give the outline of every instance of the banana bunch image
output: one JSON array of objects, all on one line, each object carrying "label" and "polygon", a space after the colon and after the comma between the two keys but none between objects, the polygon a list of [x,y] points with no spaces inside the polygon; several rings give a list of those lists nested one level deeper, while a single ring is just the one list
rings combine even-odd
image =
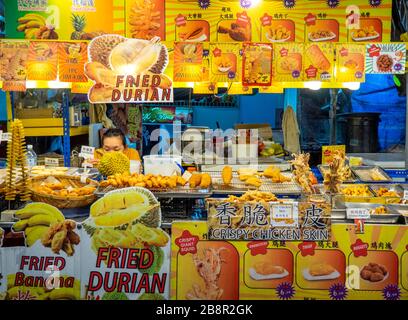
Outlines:
[{"label": "banana bunch image", "polygon": [[15,218],[19,219],[19,221],[15,222],[12,228],[15,232],[25,232],[26,244],[29,248],[37,241],[41,239],[47,232],[51,225],[55,224],[59,222],[63,222],[65,218],[61,212],[56,208],[48,204],[44,203],[29,203],[22,209],[18,210],[15,214]]},{"label": "banana bunch image", "polygon": [[[7,276],[7,285],[6,300],[80,300],[80,283],[79,279],[74,279],[73,277],[63,276],[59,277],[59,287],[48,289],[46,285],[42,286],[33,287],[21,286],[14,286],[16,274],[11,274]],[[69,287],[64,287],[64,285],[69,285]]]},{"label": "banana bunch image", "polygon": [[53,26],[46,25],[46,19],[42,15],[34,13],[28,13],[17,20],[18,22],[17,31],[24,32],[26,39],[58,39],[58,35],[55,31]]}]

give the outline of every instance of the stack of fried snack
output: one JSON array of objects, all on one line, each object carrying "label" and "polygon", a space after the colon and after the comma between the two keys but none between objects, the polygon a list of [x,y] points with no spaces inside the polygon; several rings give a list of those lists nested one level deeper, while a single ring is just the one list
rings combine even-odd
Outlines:
[{"label": "stack of fried snack", "polygon": [[333,155],[333,159],[331,163],[329,163],[329,170],[324,173],[324,186],[326,192],[336,194],[341,192],[340,188],[340,184],[347,180],[352,176],[350,167],[346,164],[346,160],[345,153],[340,151],[335,151]]},{"label": "stack of fried snack", "polygon": [[282,174],[280,169],[279,168],[272,165],[267,168],[264,171],[262,175],[267,178],[269,178],[275,183],[282,183],[291,181],[291,179]]},{"label": "stack of fried snack", "polygon": [[398,193],[396,191],[390,190],[384,187],[382,187],[378,189],[377,192],[376,191],[378,197],[399,197]]},{"label": "stack of fried snack", "polygon": [[[28,169],[26,166],[27,161],[26,157],[25,138],[24,129],[21,121],[17,119],[10,123],[12,137],[7,146],[7,172],[5,190],[5,200],[15,200],[17,195],[20,195],[22,201],[30,201],[30,194],[27,187]],[[17,179],[21,177],[21,181]]]},{"label": "stack of fried snack", "polygon": [[35,188],[36,192],[52,195],[63,197],[79,197],[93,194],[95,192],[96,188],[92,186],[74,187],[60,182],[58,183],[46,183]]},{"label": "stack of fried snack", "polygon": [[239,180],[245,182],[246,185],[251,186],[258,188],[262,185],[262,182],[256,169],[248,168],[242,168],[238,169]]},{"label": "stack of fried snack", "polygon": [[341,191],[344,195],[351,196],[361,196],[365,197],[372,196],[367,185],[349,185],[342,189]]},{"label": "stack of fried snack", "polygon": [[110,186],[116,188],[134,187],[134,186],[147,188],[150,189],[174,189],[180,186],[184,186],[188,183],[191,188],[208,188],[211,184],[211,176],[205,172],[204,174],[198,173],[193,173],[189,180],[190,181],[186,181],[182,176],[165,176],[149,174],[146,175],[134,173],[133,174],[125,173],[108,176],[108,179],[101,182],[100,185],[101,188],[105,188]]},{"label": "stack of fried snack", "polygon": [[277,197],[273,194],[268,192],[254,191],[247,191],[246,193],[239,197],[238,197],[231,195],[225,200],[232,202],[238,201],[236,202],[261,202],[259,201],[271,202],[278,201]]},{"label": "stack of fried snack", "polygon": [[294,168],[293,173],[295,177],[295,181],[301,186],[305,193],[309,194],[313,193],[312,182],[311,176],[314,176],[309,166],[310,153],[301,153],[299,154],[291,154],[295,159],[290,161]]}]

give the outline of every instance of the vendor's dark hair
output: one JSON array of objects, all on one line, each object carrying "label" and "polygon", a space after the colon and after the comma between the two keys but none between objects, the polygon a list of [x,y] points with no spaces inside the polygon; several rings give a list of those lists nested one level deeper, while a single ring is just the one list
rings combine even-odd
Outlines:
[{"label": "vendor's dark hair", "polygon": [[125,148],[127,147],[126,139],[124,134],[120,129],[116,128],[112,128],[107,130],[103,133],[102,140],[102,146],[105,138],[112,137],[120,137]]}]

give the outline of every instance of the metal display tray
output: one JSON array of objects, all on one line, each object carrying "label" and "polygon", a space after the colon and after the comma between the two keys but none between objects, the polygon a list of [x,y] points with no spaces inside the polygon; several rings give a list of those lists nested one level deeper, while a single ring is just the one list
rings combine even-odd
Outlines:
[{"label": "metal display tray", "polygon": [[[263,177],[259,177],[263,184],[258,188],[252,186],[246,185],[244,181],[241,181],[236,173],[233,173],[233,177],[231,183],[228,185],[223,184],[223,181],[220,173],[209,172],[212,178],[212,188],[214,193],[221,194],[231,194],[244,193],[250,190],[258,190],[262,192],[270,192],[276,195],[301,195],[301,188],[294,182],[274,183],[269,179]],[[283,172],[282,174],[288,177],[293,177],[291,173],[287,173]]]},{"label": "metal display tray", "polygon": [[[374,183],[389,182],[393,181],[391,178],[381,167],[377,166],[353,166],[351,168],[360,181],[365,182]],[[378,171],[378,173],[382,175],[385,178],[382,180],[373,180],[368,174],[368,172],[373,170]]]},{"label": "metal display tray", "polygon": [[403,218],[406,225],[407,223],[408,225],[408,205],[406,204],[390,204],[386,206],[388,207],[392,210],[399,213]]},{"label": "metal display tray", "polygon": [[[210,189],[192,189],[187,186],[183,186],[175,189],[148,189],[158,198],[205,198],[209,197],[213,194]],[[103,197],[107,192],[112,191],[118,189],[110,186],[104,188],[98,188],[95,194],[98,197]]]},{"label": "metal display tray", "polygon": [[[385,188],[389,190],[389,191],[393,191],[397,193],[397,197],[390,197],[391,198],[402,198],[404,193],[404,189],[398,184],[370,184],[369,187],[375,194],[378,198],[378,190],[381,188]],[[385,198],[390,198],[387,195]],[[385,196],[380,196],[383,197]]]},{"label": "metal display tray", "polygon": [[360,208],[364,209],[373,210],[381,206],[385,207],[386,209],[389,213],[385,214],[372,214],[370,215],[370,219],[365,220],[365,223],[372,223],[389,224],[393,224],[397,223],[399,218],[402,215],[393,209],[388,205],[375,204],[365,203],[344,203],[345,207],[344,210],[347,210],[349,208]]},{"label": "metal display tray", "polygon": [[[359,181],[356,175],[353,171],[354,170],[350,169],[351,171],[351,175],[352,175],[351,179],[346,180],[343,182],[348,183],[354,183]],[[319,172],[320,172],[323,178],[324,178],[324,171],[325,171],[329,169],[329,166],[327,165],[318,165]]]}]

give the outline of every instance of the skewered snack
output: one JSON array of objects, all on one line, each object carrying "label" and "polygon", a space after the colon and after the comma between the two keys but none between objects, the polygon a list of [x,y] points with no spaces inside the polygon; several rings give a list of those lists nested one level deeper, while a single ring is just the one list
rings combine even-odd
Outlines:
[{"label": "skewered snack", "polygon": [[288,182],[292,180],[282,174],[280,169],[277,167],[270,165],[272,166],[267,167],[263,173],[263,176],[269,178],[271,178],[274,183],[279,183]]},{"label": "skewered snack", "polygon": [[229,185],[231,183],[232,179],[232,168],[229,166],[225,166],[222,171],[222,176],[223,182],[225,185]]},{"label": "skewered snack", "polygon": [[[15,119],[10,125],[12,137],[7,146],[7,171],[5,191],[5,200],[16,200],[17,195],[20,195],[22,201],[29,201],[31,197],[27,186],[28,174],[28,168],[26,167],[27,159],[26,161],[25,137],[24,130],[21,120]],[[18,176],[21,176],[21,180],[17,181]]]},{"label": "skewered snack", "polygon": [[335,156],[332,161],[329,165],[329,171],[324,174],[324,185],[325,191],[333,194],[337,194],[340,193],[340,185],[343,181],[339,174],[341,161],[340,158]]},{"label": "skewered snack", "polygon": [[310,153],[301,153],[299,154],[291,154],[295,159],[290,161],[294,168],[293,173],[295,177],[295,181],[300,185],[304,192],[309,194],[313,193],[312,182],[310,178],[313,173],[309,166]]},{"label": "skewered snack", "polygon": [[52,177],[48,177],[55,181],[47,180],[40,185],[35,187],[34,190],[39,193],[58,196],[63,197],[79,197],[93,194],[96,189],[94,186],[78,186],[71,184],[69,180],[58,180]]},{"label": "skewered snack", "polygon": [[276,196],[273,194],[268,192],[254,191],[247,191],[247,192],[242,195],[242,196],[238,197],[231,195],[225,200],[232,202],[236,201],[241,202],[252,202],[250,201],[257,202],[261,201],[270,202],[274,202],[278,200]]}]

